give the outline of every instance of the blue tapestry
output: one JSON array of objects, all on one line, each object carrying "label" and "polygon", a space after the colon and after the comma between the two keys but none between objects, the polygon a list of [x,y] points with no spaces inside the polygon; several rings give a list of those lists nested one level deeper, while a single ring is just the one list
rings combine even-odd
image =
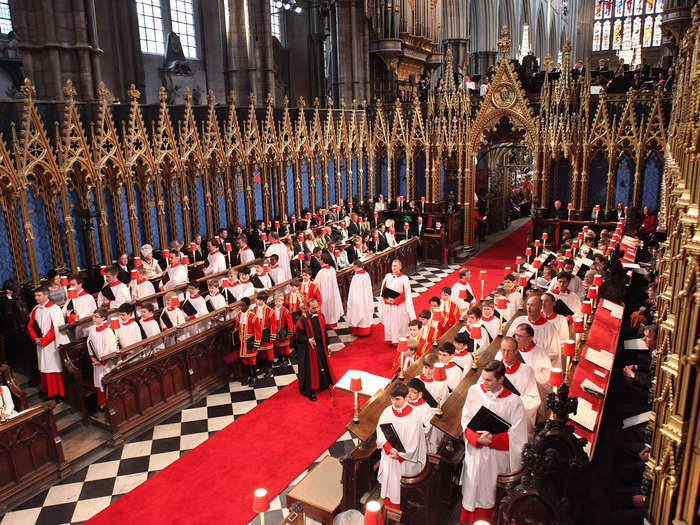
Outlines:
[{"label": "blue tapestry", "polygon": [[308,170],[308,166],[305,157],[300,164],[301,168],[302,204],[302,209],[309,209],[310,205],[309,194],[309,190],[310,186],[308,182],[309,180]]},{"label": "blue tapestry", "polygon": [[329,158],[328,167],[328,176],[329,198],[329,203],[333,203],[336,202],[336,194],[335,196],[336,188],[336,176],[340,176],[335,171],[334,160]]},{"label": "blue tapestry", "polygon": [[419,196],[425,196],[426,192],[426,158],[424,152],[420,152],[415,159],[414,171],[415,185],[415,195]]},{"label": "blue tapestry", "polygon": [[323,166],[321,162],[317,161],[314,174],[316,187],[315,188],[315,202],[317,208],[323,206]]},{"label": "blue tapestry", "polygon": [[[91,219],[91,233],[94,239],[96,250],[97,257],[98,261],[102,261],[102,242],[100,237],[99,228],[99,215]],[[97,214],[97,202],[95,190],[94,189],[90,191],[88,196],[89,202],[89,208],[91,212]],[[80,226],[82,227],[82,223]]]},{"label": "blue tapestry", "polygon": [[600,155],[592,159],[590,166],[588,201],[588,206],[591,207],[597,204],[603,209],[605,205],[607,190],[607,182],[608,162],[605,157]]},{"label": "blue tapestry", "polygon": [[105,189],[105,207],[110,243],[110,251],[113,257],[117,254],[118,250],[116,240],[115,216],[114,213],[114,205],[111,193]]},{"label": "blue tapestry", "polygon": [[557,177],[557,187],[556,198],[566,204],[570,202],[569,195],[569,182],[568,178],[570,171],[570,163],[567,161],[560,161],[556,171]]},{"label": "blue tapestry", "polygon": [[349,176],[347,169],[347,162],[345,158],[340,159],[339,171],[337,175],[340,177],[340,194],[335,202],[341,199],[344,199],[347,194],[346,192],[347,186],[347,179]]},{"label": "blue tapestry", "polygon": [[238,219],[238,223],[244,226],[246,222],[245,209],[245,199],[244,192],[237,192],[236,197],[237,207]]},{"label": "blue tapestry", "polygon": [[198,218],[199,222],[200,232],[193,232],[194,234],[201,233],[204,237],[207,233],[206,229],[207,227],[206,216],[206,204],[204,198],[203,186],[202,179],[198,176],[195,180],[196,193]]},{"label": "blue tapestry", "polygon": [[[175,224],[177,236],[178,239],[184,239],[184,229],[182,213],[182,204],[180,198],[180,188],[176,185],[168,190],[173,192],[173,205]],[[164,188],[164,192],[165,190],[168,188]]]},{"label": "blue tapestry", "polygon": [[396,166],[397,166],[398,192],[399,195],[405,196],[407,195],[406,186],[406,157],[403,152],[399,157]]},{"label": "blue tapestry", "polygon": [[445,167],[443,162],[441,160],[440,165],[440,184],[441,190],[440,199],[443,200],[445,199]]},{"label": "blue tapestry", "polygon": [[290,217],[296,214],[298,210],[295,209],[294,188],[294,171],[293,167],[290,163],[286,168],[286,180],[287,196],[286,194],[287,202],[287,212]]},{"label": "blue tapestry", "polygon": [[357,177],[359,177],[359,173],[358,162],[356,157],[351,157],[351,168],[352,172],[349,175],[351,182],[352,186],[351,190],[353,198],[357,195],[357,190],[358,184]]},{"label": "blue tapestry", "polygon": [[384,195],[386,197],[388,194],[388,167],[387,162],[388,160],[384,150],[380,155],[375,158],[375,180],[377,181],[375,193]]},{"label": "blue tapestry", "polygon": [[648,158],[643,170],[642,187],[642,191],[641,206],[648,206],[653,210],[657,210],[660,196],[662,173],[662,164],[656,153],[652,153]]},{"label": "blue tapestry", "polygon": [[32,188],[27,188],[27,192],[30,220],[34,234],[34,245],[39,275],[44,278],[48,271],[54,268],[54,264],[49,237],[49,232],[48,223],[46,215],[46,208],[40,197],[34,197]]},{"label": "blue tapestry", "polygon": [[[151,227],[151,230],[153,234],[153,245],[161,247],[168,242],[165,240],[161,240],[158,227],[157,210],[155,192],[155,188],[153,184],[148,184],[148,204]],[[139,234],[139,240],[142,238]],[[184,239],[180,239],[178,240],[184,241]]]},{"label": "blue tapestry", "polygon": [[[124,187],[121,187],[119,193],[121,205],[121,209],[126,246],[126,253],[133,253],[133,248],[131,240],[131,230],[129,224],[129,210]],[[136,211],[137,219],[143,216],[141,212],[137,206]],[[142,231],[141,226],[137,230]],[[118,254],[115,251],[115,259]]]},{"label": "blue tapestry", "polygon": [[[146,243],[145,242],[142,232],[144,231],[146,221],[150,221],[150,217],[144,214],[141,197],[141,191],[139,187],[135,185],[134,188],[134,202],[136,213],[136,220],[138,233],[139,247]],[[125,236],[127,240],[127,252],[132,253],[128,247],[130,246],[131,242],[130,229],[128,225],[128,215],[124,214],[125,224]],[[158,237],[157,232],[154,232],[152,246],[156,249],[160,247],[158,243]]]},{"label": "blue tapestry", "polygon": [[4,264],[0,265],[0,282],[3,282],[11,277],[14,273],[10,248],[8,229],[7,228],[5,218],[5,213],[0,211],[0,260],[4,261]]},{"label": "blue tapestry", "polygon": [[634,166],[628,154],[626,152],[618,163],[616,175],[615,188],[615,203],[620,202],[620,201],[625,205],[629,205],[631,202],[631,197],[633,186]]},{"label": "blue tapestry", "polygon": [[[83,227],[83,219],[77,216],[77,210],[81,210],[79,199],[74,190],[68,190],[69,209],[71,210],[71,215],[73,222],[76,257],[76,263],[78,267],[85,268],[87,265],[87,258],[86,247],[84,242]],[[64,260],[68,262],[69,258],[68,254],[67,243],[63,243]],[[62,225],[65,224],[63,217],[62,210],[59,210],[59,220]],[[65,236],[65,229],[61,233]]]}]

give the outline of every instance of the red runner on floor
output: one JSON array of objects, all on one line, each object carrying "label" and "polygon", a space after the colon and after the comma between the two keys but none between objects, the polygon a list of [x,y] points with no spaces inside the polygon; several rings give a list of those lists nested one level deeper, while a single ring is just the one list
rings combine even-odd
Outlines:
[{"label": "red runner on floor", "polygon": [[[124,523],[179,525],[222,523],[244,524],[255,518],[252,510],[253,490],[264,486],[271,495],[279,494],[302,472],[344,433],[346,424],[352,418],[352,396],[338,393],[334,407],[327,393],[321,393],[317,402],[312,402],[300,394],[295,381],[118,500],[89,521],[93,525]],[[389,373],[396,352],[383,341],[383,327],[377,324],[370,336],[353,341],[330,358],[330,365],[336,381],[349,369],[362,369],[382,376]],[[471,283],[478,298],[480,293],[479,270],[487,270],[486,293],[502,282],[504,266],[513,265],[516,256],[524,252],[528,223],[467,263],[472,270]],[[452,285],[458,278],[458,270],[413,300],[417,310],[427,307],[430,296],[438,295],[443,286]]]}]

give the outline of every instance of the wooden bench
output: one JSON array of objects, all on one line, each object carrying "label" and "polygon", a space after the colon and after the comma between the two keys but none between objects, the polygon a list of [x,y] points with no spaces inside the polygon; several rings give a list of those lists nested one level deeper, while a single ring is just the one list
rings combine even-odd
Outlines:
[{"label": "wooden bench", "polygon": [[326,525],[332,525],[334,516],[339,509],[343,494],[343,488],[341,483],[342,473],[342,467],[339,460],[331,456],[327,456],[317,465],[294,487],[290,491],[286,497],[288,508],[298,502],[302,504],[305,515]]}]

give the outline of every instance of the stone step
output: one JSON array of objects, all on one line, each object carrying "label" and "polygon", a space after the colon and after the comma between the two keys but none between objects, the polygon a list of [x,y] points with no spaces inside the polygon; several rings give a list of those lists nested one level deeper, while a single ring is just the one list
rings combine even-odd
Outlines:
[{"label": "stone step", "polygon": [[82,417],[80,413],[72,409],[63,412],[60,417],[56,417],[56,423],[58,432],[62,437],[72,431],[76,426],[80,426],[82,423]]}]

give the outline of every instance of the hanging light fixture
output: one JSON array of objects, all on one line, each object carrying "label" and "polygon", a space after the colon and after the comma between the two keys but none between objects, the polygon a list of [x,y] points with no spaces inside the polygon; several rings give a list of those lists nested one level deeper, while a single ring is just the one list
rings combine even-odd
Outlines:
[{"label": "hanging light fixture", "polygon": [[297,14],[302,12],[302,8],[296,0],[275,0],[274,6],[279,9],[283,9],[286,11],[292,11]]}]

